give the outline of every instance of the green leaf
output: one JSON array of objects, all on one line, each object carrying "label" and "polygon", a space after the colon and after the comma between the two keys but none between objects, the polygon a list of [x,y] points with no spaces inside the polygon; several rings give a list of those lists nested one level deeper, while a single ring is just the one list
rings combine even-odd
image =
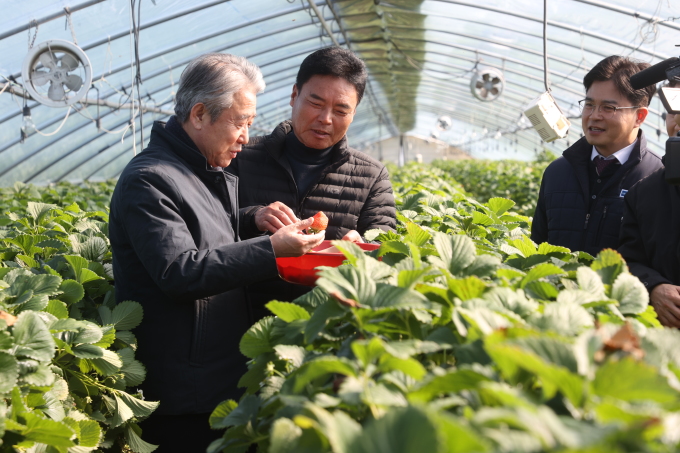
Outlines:
[{"label": "green leaf", "polygon": [[73,340],[73,344],[77,344],[84,343],[91,344],[96,343],[102,340],[103,336],[103,332],[101,327],[94,323],[87,321],[80,321],[80,325],[77,334]]},{"label": "green leaf", "polygon": [[349,360],[339,357],[322,356],[305,363],[293,373],[285,385],[292,387],[293,393],[300,393],[308,383],[317,378],[328,374],[335,373],[347,376],[356,376],[356,371]]},{"label": "green leaf", "polygon": [[34,369],[20,377],[21,380],[30,385],[41,387],[46,387],[50,386],[54,383],[55,379],[55,375],[46,364],[41,364]]},{"label": "green leaf", "polygon": [[43,310],[53,315],[59,319],[64,319],[68,318],[68,309],[65,303],[57,299],[53,299],[49,301],[47,307]]},{"label": "green leaf", "polygon": [[116,394],[132,411],[135,417],[140,418],[144,418],[149,416],[158,406],[160,402],[147,401],[141,400],[127,393],[121,391],[116,393]]},{"label": "green leaf", "polygon": [[93,359],[89,359],[89,361],[96,370],[101,374],[105,376],[109,376],[115,374],[121,369],[123,365],[122,361],[118,355],[113,351],[104,349],[102,358]]},{"label": "green leaf", "polygon": [[265,317],[252,326],[244,335],[241,340],[239,346],[241,353],[247,357],[252,359],[261,354],[274,351],[270,343],[272,329],[275,318],[273,317]]},{"label": "green leaf", "polygon": [[610,360],[597,369],[592,385],[593,390],[596,395],[603,397],[609,397],[629,402],[639,402],[652,401],[673,407],[677,406],[677,402],[680,395],[678,391],[672,388],[665,377],[660,374],[658,369],[643,362],[638,362],[629,357],[625,357],[620,360]]},{"label": "green leaf", "polygon": [[13,333],[16,346],[16,355],[29,357],[41,361],[49,361],[54,355],[56,346],[53,338],[44,322],[37,313],[30,311],[20,313],[14,327]]},{"label": "green leaf", "polygon": [[593,327],[594,323],[593,317],[581,305],[572,303],[546,303],[543,314],[538,316],[533,320],[533,324],[543,330],[551,330],[565,336],[575,336],[579,334],[587,328]]},{"label": "green leaf", "polygon": [[78,447],[88,447],[93,448],[98,446],[102,435],[102,430],[98,422],[94,420],[79,420],[78,423],[80,432],[78,438],[79,440]]},{"label": "green leaf", "polygon": [[529,257],[537,253],[537,249],[535,244],[526,236],[523,234],[521,239],[508,240],[508,244],[513,247],[514,247],[520,251],[523,257]]},{"label": "green leaf", "polygon": [[71,348],[74,356],[83,359],[88,359],[101,358],[104,354],[104,350],[100,347],[94,345],[88,344],[80,344]]},{"label": "green leaf", "polygon": [[156,450],[158,446],[150,444],[142,440],[136,432],[132,428],[129,424],[125,428],[125,437],[130,448],[133,452],[138,453],[151,453]]},{"label": "green leaf", "polygon": [[[259,397],[252,395],[246,395],[241,400],[237,407],[231,408],[232,404],[220,404],[218,413],[214,412],[211,415],[211,427],[214,429],[221,429],[239,425],[244,425],[252,421],[257,417],[260,406],[260,401]],[[219,418],[219,414],[227,412],[225,417]]]},{"label": "green leaf", "polygon": [[563,275],[567,273],[557,266],[553,264],[547,263],[542,263],[537,265],[530,269],[522,280],[520,286],[523,288],[529,283],[533,282],[545,277],[555,275]]},{"label": "green leaf", "polygon": [[495,197],[488,200],[487,206],[498,216],[502,215],[514,206],[515,206],[515,202],[509,199],[503,198]]},{"label": "green leaf", "polygon": [[368,422],[361,435],[357,436],[346,450],[352,453],[394,453],[435,452],[440,451],[437,430],[435,424],[421,409],[412,406],[402,409],[392,409],[382,418]]},{"label": "green leaf", "polygon": [[85,293],[82,285],[74,280],[70,279],[66,279],[62,281],[59,290],[63,292],[59,297],[59,299],[70,305],[79,301],[83,298]]},{"label": "green leaf", "polygon": [[481,212],[477,211],[473,211],[472,214],[472,221],[474,224],[486,226],[492,225],[496,223],[492,218],[485,214]]},{"label": "green leaf", "polygon": [[335,300],[327,300],[326,302],[314,310],[310,319],[307,323],[304,334],[305,342],[309,344],[313,342],[319,334],[323,330],[330,320],[343,317],[347,312],[347,310],[339,305]]},{"label": "green leaf", "polygon": [[491,381],[488,377],[470,369],[457,369],[459,370],[450,371],[446,374],[439,376],[430,376],[430,379],[408,394],[409,401],[416,402],[428,402],[437,397],[453,393],[458,393],[464,390],[476,389],[481,383]]},{"label": "green leaf", "polygon": [[265,305],[272,313],[284,321],[289,323],[298,319],[310,319],[310,314],[305,309],[294,303],[274,301],[271,301]]},{"label": "green leaf", "polygon": [[473,452],[478,453],[483,452],[492,451],[490,447],[469,426],[462,424],[462,420],[442,411],[431,417],[437,426],[437,430],[441,438],[441,442],[442,446],[440,450],[449,453],[468,453]]},{"label": "green leaf", "polygon": [[108,246],[106,242],[103,238],[94,236],[90,238],[84,242],[80,244],[77,248],[77,252],[81,255],[86,259],[90,261],[101,261],[108,251]]},{"label": "green leaf", "polygon": [[238,405],[237,401],[231,400],[227,400],[222,402],[215,408],[210,416],[209,421],[212,429],[219,429],[219,425],[221,424],[223,419],[233,411]]},{"label": "green leaf", "polygon": [[117,331],[121,331],[130,330],[136,327],[141,323],[143,316],[143,310],[140,303],[131,301],[123,301],[115,306],[115,307],[112,311],[111,321],[110,323],[114,325]]},{"label": "green leaf", "polygon": [[101,278],[99,276],[88,268],[88,260],[80,256],[74,255],[64,255],[64,259],[70,264],[76,278],[76,281],[81,284],[84,284],[90,281],[96,280]]},{"label": "green leaf", "polygon": [[630,274],[622,273],[616,279],[612,287],[611,293],[611,297],[619,301],[619,310],[624,314],[638,314],[643,312],[647,309],[649,302],[649,295],[646,287],[642,284],[638,278]]},{"label": "green leaf", "polygon": [[18,365],[14,356],[0,350],[0,393],[6,393],[12,390],[16,383],[18,376]]},{"label": "green leaf", "polygon": [[617,252],[611,249],[605,249],[600,252],[592,263],[591,268],[599,274],[604,284],[612,285],[618,275],[626,269],[626,265],[621,255]]},{"label": "green leaf", "polygon": [[449,288],[454,294],[462,300],[465,301],[475,298],[481,297],[486,288],[486,284],[481,280],[475,276],[471,276],[463,279],[448,278],[447,280]]},{"label": "green leaf", "polygon": [[291,362],[295,368],[299,367],[303,362],[307,353],[305,349],[301,346],[289,345],[276,345],[274,349],[278,357],[284,360],[287,360]]},{"label": "green leaf", "polygon": [[125,363],[121,369],[121,371],[124,375],[127,387],[132,387],[140,385],[144,380],[146,376],[146,370],[142,363],[137,360],[134,360],[128,363]]},{"label": "green leaf", "polygon": [[[577,408],[582,404],[584,391],[584,383],[581,377],[571,372],[568,368],[548,362],[534,351],[528,351],[524,349],[527,344],[521,345],[509,343],[494,343],[494,336],[485,338],[486,351],[496,363],[505,377],[509,379],[516,379],[519,370],[523,369],[536,375],[541,381],[544,398],[549,399],[553,397],[557,390],[561,391]],[[530,339],[537,342],[537,339]]]},{"label": "green leaf", "polygon": [[302,434],[302,429],[291,420],[287,418],[279,418],[272,424],[269,441],[270,443],[268,453],[297,453],[298,449],[298,441]]},{"label": "green leaf", "polygon": [[397,287],[382,283],[378,283],[373,297],[365,301],[365,305],[375,309],[391,308],[392,309],[427,309],[431,307],[431,303],[423,294],[408,288]]},{"label": "green leaf", "polygon": [[551,300],[557,297],[559,292],[557,288],[552,284],[548,282],[539,281],[535,281],[526,285],[524,289],[534,297],[539,299],[546,300]]},{"label": "green leaf", "polygon": [[476,255],[474,243],[468,236],[462,235],[448,235],[438,232],[435,233],[433,242],[442,261],[446,268],[454,275],[458,274],[464,269],[473,263]]},{"label": "green leaf", "polygon": [[553,254],[568,254],[571,252],[568,248],[559,246],[552,245],[545,242],[539,245],[537,253],[546,255]]},{"label": "green leaf", "polygon": [[406,225],[407,234],[404,236],[404,240],[412,243],[418,246],[423,246],[428,242],[431,237],[429,233],[420,226],[412,222],[408,222]]},{"label": "green leaf", "polygon": [[22,434],[26,440],[42,443],[56,447],[63,447],[67,448],[75,445],[71,439],[76,435],[73,430],[65,424],[60,422],[43,418],[34,413],[27,412],[22,415],[24,417],[26,428]]},{"label": "green leaf", "polygon": [[607,298],[602,280],[598,273],[588,267],[582,266],[577,269],[576,275],[578,284],[580,289],[590,294],[593,300],[606,300]]}]

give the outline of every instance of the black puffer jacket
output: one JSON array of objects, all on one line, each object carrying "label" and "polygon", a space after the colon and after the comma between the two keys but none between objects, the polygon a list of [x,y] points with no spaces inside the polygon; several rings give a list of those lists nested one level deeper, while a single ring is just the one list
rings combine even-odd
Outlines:
[{"label": "black puffer jacket", "polygon": [[612,175],[591,204],[590,197],[588,167],[593,146],[582,138],[564,152],[562,156],[548,166],[543,176],[537,205],[533,221],[531,239],[537,243],[547,242],[554,245],[564,246],[574,251],[585,251],[593,255],[605,248],[617,248],[623,212],[623,196],[634,184],[663,166],[660,157],[648,150],[645,135],[640,130],[637,142],[627,161]]},{"label": "black puffer jacket", "polygon": [[121,175],[112,197],[109,230],[112,247],[116,295],[118,301],[131,300],[140,302],[144,310],[143,322],[135,331],[138,341],[137,356],[148,369],[143,388],[147,399],[161,401],[158,412],[162,414],[210,413],[223,399],[240,397],[236,384],[246,370],[246,358],[240,354],[238,346],[242,336],[255,321],[243,285],[277,276],[277,270],[270,238],[265,236],[241,242],[238,235],[239,225],[237,197],[237,177],[208,168],[206,158],[166,130],[163,123],[156,122],[153,127],[149,146],[129,163]]},{"label": "black puffer jacket", "polygon": [[[243,208],[265,206],[278,200],[295,211],[299,218],[307,218],[322,210],[330,219],[325,239],[341,239],[349,230],[355,230],[363,235],[367,230],[376,228],[387,230],[396,228],[396,213],[392,188],[386,168],[378,161],[348,146],[345,136],[333,147],[331,161],[318,180],[300,199],[289,162],[284,154],[285,137],[292,129],[290,122],[286,121],[278,125],[271,135],[253,138],[233,162],[227,171],[239,176],[239,203]],[[249,221],[252,228],[252,217],[255,209],[245,210],[244,222]]]},{"label": "black puffer jacket", "polygon": [[621,244],[618,250],[627,262],[631,272],[643,282],[649,291],[661,283],[680,285],[680,186],[670,185],[665,180],[665,170],[661,169],[636,184],[626,196],[624,202],[625,206],[623,222],[621,230]]}]

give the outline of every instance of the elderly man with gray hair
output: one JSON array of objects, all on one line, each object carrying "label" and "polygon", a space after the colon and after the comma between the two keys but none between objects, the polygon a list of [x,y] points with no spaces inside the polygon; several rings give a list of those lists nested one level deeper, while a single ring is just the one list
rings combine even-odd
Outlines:
[{"label": "elderly man with gray hair", "polygon": [[277,276],[276,256],[300,256],[322,242],[324,234],[307,235],[302,232],[313,223],[311,218],[286,226],[270,236],[262,236],[252,228],[265,229],[262,225],[245,225],[240,220],[236,189],[237,178],[223,171],[248,141],[248,130],[255,116],[256,96],[265,86],[260,69],[244,58],[226,54],[207,54],[193,60],[183,72],[176,98],[175,114],[167,123],[155,122],[148,147],[130,161],[120,176],[112,198],[109,229],[112,250],[117,302],[134,299],[144,306],[144,319],[136,330],[138,357],[148,370],[143,389],[146,399],[161,401],[158,410],[141,425],[147,442],[160,444],[160,453],[204,451],[215,436],[209,429],[208,416],[218,403],[229,398],[238,399],[237,381],[246,372],[246,358],[240,354],[238,346],[241,337],[255,320],[242,286]]}]

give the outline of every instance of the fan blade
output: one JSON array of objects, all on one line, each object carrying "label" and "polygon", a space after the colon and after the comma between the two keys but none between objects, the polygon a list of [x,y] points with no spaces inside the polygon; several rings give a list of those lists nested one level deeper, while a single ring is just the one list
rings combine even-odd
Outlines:
[{"label": "fan blade", "polygon": [[481,97],[486,99],[488,95],[488,92],[486,88],[482,88],[480,91],[480,95]]},{"label": "fan blade", "polygon": [[485,82],[489,80],[490,76],[490,74],[488,73],[484,73],[483,75],[483,79]]},{"label": "fan blade", "polygon": [[33,85],[38,86],[42,86],[46,84],[47,82],[51,80],[51,75],[49,72],[34,70],[30,78]]},{"label": "fan blade", "polygon": [[59,101],[63,100],[65,96],[65,92],[61,82],[56,83],[52,81],[50,87],[48,91],[48,96],[51,100],[55,101]]},{"label": "fan blade", "polygon": [[478,89],[480,89],[484,87],[484,83],[483,82],[478,80],[476,83],[475,87]]},{"label": "fan blade", "polygon": [[61,68],[65,68],[69,71],[71,71],[77,68],[79,64],[79,61],[74,56],[69,53],[64,53],[64,54],[61,58]]},{"label": "fan blade", "polygon": [[44,52],[39,55],[39,60],[43,66],[51,70],[53,70],[56,68],[56,64],[54,56],[51,51],[46,51],[48,52]]},{"label": "fan blade", "polygon": [[499,89],[495,87],[491,89],[491,94],[495,96],[498,95],[499,91]]},{"label": "fan blade", "polygon": [[66,87],[75,92],[79,90],[83,84],[82,78],[77,75],[72,74],[67,76],[65,83]]},{"label": "fan blade", "polygon": [[493,85],[494,84],[496,84],[500,83],[500,78],[496,77],[495,76],[492,80]]}]

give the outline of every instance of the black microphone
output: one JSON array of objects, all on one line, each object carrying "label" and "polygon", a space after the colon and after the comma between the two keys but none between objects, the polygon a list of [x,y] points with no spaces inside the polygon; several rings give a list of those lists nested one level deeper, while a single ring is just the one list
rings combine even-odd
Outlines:
[{"label": "black microphone", "polygon": [[666,70],[672,66],[676,65],[680,60],[676,57],[672,57],[654,65],[637,73],[630,78],[631,85],[634,90],[638,90],[657,83],[667,78],[666,74]]}]

